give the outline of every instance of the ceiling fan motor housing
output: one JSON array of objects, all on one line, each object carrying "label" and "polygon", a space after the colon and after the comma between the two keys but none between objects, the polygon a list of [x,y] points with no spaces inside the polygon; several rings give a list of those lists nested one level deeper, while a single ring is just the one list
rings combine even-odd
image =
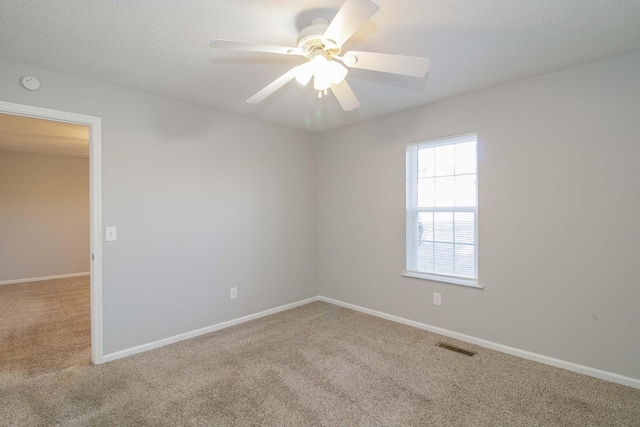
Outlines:
[{"label": "ceiling fan motor housing", "polygon": [[322,39],[322,37],[328,27],[330,22],[324,18],[316,18],[311,21],[310,24],[301,31],[298,37],[297,46],[305,57],[310,58],[315,55],[313,53],[319,50],[324,50],[329,57],[335,56],[340,52],[340,48],[331,48],[326,46]]}]

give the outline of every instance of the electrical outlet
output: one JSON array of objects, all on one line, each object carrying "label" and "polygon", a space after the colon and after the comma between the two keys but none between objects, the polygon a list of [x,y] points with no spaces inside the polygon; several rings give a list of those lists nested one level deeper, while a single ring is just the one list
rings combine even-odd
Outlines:
[{"label": "electrical outlet", "polygon": [[434,292],[433,295],[433,304],[436,305],[441,305],[441,294],[436,292]]},{"label": "electrical outlet", "polygon": [[230,299],[236,299],[237,297],[237,287],[234,287],[230,288]]},{"label": "electrical outlet", "polygon": [[105,240],[109,242],[110,241],[116,241],[117,239],[117,228],[114,226],[110,226],[105,228]]}]

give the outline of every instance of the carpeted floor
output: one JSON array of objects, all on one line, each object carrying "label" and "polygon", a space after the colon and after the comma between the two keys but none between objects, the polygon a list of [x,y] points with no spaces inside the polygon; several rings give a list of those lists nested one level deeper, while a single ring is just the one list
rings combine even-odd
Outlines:
[{"label": "carpeted floor", "polygon": [[212,425],[343,426],[411,425],[432,426],[640,426],[640,390],[630,388],[451,340],[446,341],[479,352],[471,358],[436,346],[444,337],[322,302],[317,302],[176,344],[98,366],[84,365],[38,371],[0,373],[0,425],[48,425],[81,426],[103,425],[136,426]]},{"label": "carpeted floor", "polygon": [[73,278],[49,280],[0,286],[0,373],[20,371],[26,373],[44,371],[91,363],[90,288],[90,276],[83,276]]}]

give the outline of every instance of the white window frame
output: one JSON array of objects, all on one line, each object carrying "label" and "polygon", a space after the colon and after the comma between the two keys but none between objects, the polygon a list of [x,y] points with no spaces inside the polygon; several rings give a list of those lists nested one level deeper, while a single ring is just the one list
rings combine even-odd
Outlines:
[{"label": "white window frame", "polygon": [[[478,288],[482,288],[479,282],[478,275],[478,187],[479,183],[478,174],[478,136],[476,132],[466,133],[407,144],[406,155],[406,269],[401,275],[405,276]],[[474,212],[474,234],[475,278],[446,275],[416,271],[411,264],[411,260],[416,258],[416,253],[418,249],[418,242],[414,231],[418,226],[418,212],[439,212],[437,211],[456,212]],[[433,207],[426,208],[418,207],[418,149],[426,147],[433,147],[471,141],[475,139],[476,147],[476,199],[475,207],[443,207],[439,208]]]}]

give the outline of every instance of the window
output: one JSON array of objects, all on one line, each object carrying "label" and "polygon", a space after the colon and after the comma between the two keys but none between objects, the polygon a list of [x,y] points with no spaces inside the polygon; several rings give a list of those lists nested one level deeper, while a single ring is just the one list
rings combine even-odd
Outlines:
[{"label": "window", "polygon": [[477,134],[473,133],[437,139],[408,145],[406,156],[407,179],[406,190],[406,224],[407,254],[405,275],[422,278],[479,287],[477,262],[478,256],[477,163]]}]

